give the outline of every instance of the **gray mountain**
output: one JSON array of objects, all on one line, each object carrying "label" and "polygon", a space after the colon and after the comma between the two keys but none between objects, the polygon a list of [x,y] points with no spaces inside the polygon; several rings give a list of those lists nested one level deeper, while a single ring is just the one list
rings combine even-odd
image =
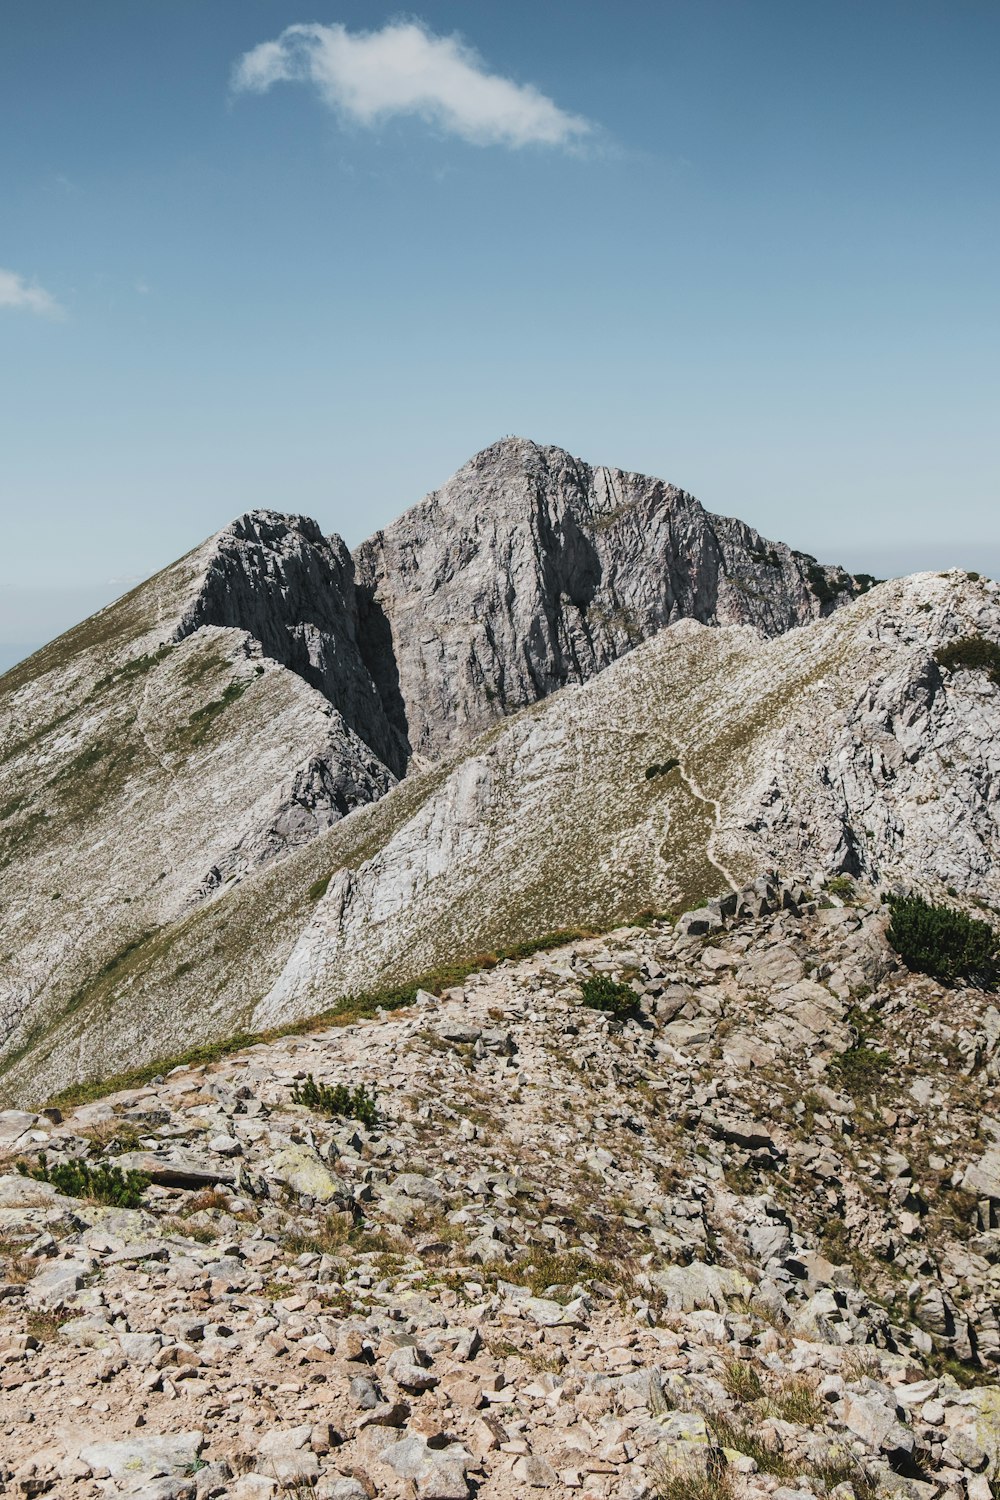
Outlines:
[{"label": "gray mountain", "polygon": [[[654,479],[586,466],[563,452],[514,439],[495,445],[352,556],[308,519],[258,511],[242,517],[180,561],[0,679],[0,1043],[10,1079],[38,1072],[41,1047],[57,1070],[105,1067],[109,1040],[144,1054],[248,1016],[270,991],[307,918],[297,871],[312,869],[306,888],[338,864],[334,851],[295,862],[343,823],[345,862],[356,868],[449,777],[480,734],[501,735],[508,717],[535,709],[562,686],[576,692],[679,620],[735,626],[748,647],[837,610],[863,586],[731,520],[708,515],[693,498]],[[175,943],[220,915],[209,979],[199,958],[176,957]],[[520,931],[533,908],[516,893],[529,865],[508,853],[514,892],[494,913]],[[607,905],[600,865],[579,872],[578,899]],[[435,813],[461,840],[464,792]],[[466,941],[461,929],[434,938],[434,953]],[[225,954],[239,929],[236,990]],[[256,912],[252,934],[232,919],[237,908]],[[675,882],[678,893],[706,884],[686,874]],[[392,900],[421,909],[403,883]],[[383,818],[374,807],[395,788]],[[250,905],[232,902],[245,884]]]},{"label": "gray mountain", "polygon": [[308,519],[259,511],[243,517],[217,536],[199,588],[176,632],[178,639],[205,625],[238,627],[256,638],[265,652],[324,693],[350,726],[398,777],[415,754],[424,764],[506,715],[570,683],[582,683],[668,624],[686,616],[708,624],[751,624],[770,636],[806,622],[849,600],[866,583],[768,540],[740,521],[708,514],[692,495],[653,478],[585,464],[562,450],[515,438],[496,443],[473,458],[448,482],[350,555],[338,537],[326,539]]}]

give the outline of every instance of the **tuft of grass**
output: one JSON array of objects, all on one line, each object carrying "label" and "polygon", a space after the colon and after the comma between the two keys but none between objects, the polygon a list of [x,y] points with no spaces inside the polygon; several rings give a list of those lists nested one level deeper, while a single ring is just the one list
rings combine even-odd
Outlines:
[{"label": "tuft of grass", "polygon": [[308,888],[308,898],[312,901],[317,901],[325,895],[331,881],[333,872],[331,872],[313,882]]},{"label": "tuft of grass", "polygon": [[705,1474],[692,1473],[663,1460],[654,1466],[651,1476],[654,1489],[655,1500],[733,1500],[734,1491],[731,1477],[722,1455],[709,1453]]},{"label": "tuft of grass", "polygon": [[746,1361],[734,1358],[727,1361],[722,1378],[722,1383],[728,1394],[741,1403],[751,1402],[759,1399],[765,1395],[765,1388],[754,1365]]},{"label": "tuft of grass", "polygon": [[790,1377],[783,1384],[778,1394],[769,1400],[770,1413],[781,1420],[802,1425],[813,1426],[823,1422],[827,1413],[812,1384],[800,1377]]},{"label": "tuft of grass", "polygon": [[715,1441],[720,1448],[740,1453],[752,1459],[760,1472],[770,1474],[782,1479],[792,1478],[795,1470],[783,1453],[772,1451],[747,1422],[719,1413],[704,1413]]}]

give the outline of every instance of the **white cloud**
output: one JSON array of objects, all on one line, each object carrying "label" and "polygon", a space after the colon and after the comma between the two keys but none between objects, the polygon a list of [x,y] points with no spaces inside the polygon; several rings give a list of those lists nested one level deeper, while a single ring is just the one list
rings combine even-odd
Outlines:
[{"label": "white cloud", "polygon": [[50,294],[37,284],[29,284],[21,275],[0,268],[0,309],[6,308],[26,310],[42,316],[57,317],[62,315],[62,308]]},{"label": "white cloud", "polygon": [[523,85],[488,71],[481,57],[457,36],[436,36],[418,21],[397,21],[377,31],[350,33],[342,24],[300,24],[287,27],[276,40],[263,43],[244,54],[234,70],[233,85],[236,90],[262,93],[281,80],[313,83],[327,105],[349,119],[370,126],[397,114],[417,115],[475,144],[572,146],[594,129],[585,118],[565,112],[532,85]]}]

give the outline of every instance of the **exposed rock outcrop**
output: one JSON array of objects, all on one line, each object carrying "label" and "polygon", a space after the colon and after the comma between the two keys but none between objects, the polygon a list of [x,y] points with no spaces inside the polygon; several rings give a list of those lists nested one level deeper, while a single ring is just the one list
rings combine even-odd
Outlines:
[{"label": "exposed rock outcrop", "polygon": [[256,1017],[261,1024],[316,1009],[322,993],[350,991],[387,978],[394,966],[431,967],[455,950],[477,951],[565,923],[601,923],[648,906],[669,910],[775,865],[845,873],[941,892],[948,885],[1000,907],[1000,844],[996,792],[1000,763],[1000,691],[982,671],[942,674],[933,655],[942,642],[974,633],[1000,642],[1000,587],[953,573],[893,581],[827,619],[767,641],[747,627],[705,628],[688,619],[668,628],[594,678],[522,713],[472,747],[407,818],[394,821],[361,866],[333,861],[330,888]]},{"label": "exposed rock outcrop", "polygon": [[659,480],[607,467],[591,467],[559,448],[510,437],[480,452],[445,485],[358,549],[356,556],[361,648],[388,714],[419,757],[432,759],[502,717],[568,684],[584,682],[667,625],[687,616],[708,624],[751,624],[770,636],[804,623],[854,597],[854,579],[765,539],[740,521],[708,514],[693,496]]},{"label": "exposed rock outcrop", "polygon": [[859,586],[842,569],[825,567],[731,518],[709,515],[692,495],[656,479],[605,467],[593,468],[558,448],[511,437],[484,449],[450,480],[350,555],[339,537],[324,538],[314,521],[255,510],[218,534],[175,635],[179,639],[206,624],[237,626],[259,640],[264,651],[324,693],[350,726],[398,776],[414,754],[424,763],[460,746],[489,724],[569,683],[582,683],[665,626],[687,616],[708,624],[751,624],[768,636],[781,633],[849,601]]},{"label": "exposed rock outcrop", "polygon": [[386,717],[378,691],[367,670],[358,641],[353,560],[340,537],[325,538],[316,523],[306,517],[259,510],[241,516],[214,538],[195,591],[174,631],[174,640],[181,640],[207,625],[238,627],[256,639],[267,656],[283,664],[325,695],[349,726],[397,776],[403,772],[407,750],[401,734]]}]

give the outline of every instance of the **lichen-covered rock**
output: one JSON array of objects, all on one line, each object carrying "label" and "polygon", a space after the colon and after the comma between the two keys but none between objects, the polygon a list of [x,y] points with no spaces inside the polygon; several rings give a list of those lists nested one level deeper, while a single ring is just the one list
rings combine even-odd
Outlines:
[{"label": "lichen-covered rock", "polygon": [[291,1192],[309,1197],[321,1203],[329,1203],[338,1195],[339,1187],[337,1179],[326,1167],[315,1151],[308,1146],[291,1144],[277,1153],[270,1163],[270,1171],[275,1181],[284,1184]]}]

